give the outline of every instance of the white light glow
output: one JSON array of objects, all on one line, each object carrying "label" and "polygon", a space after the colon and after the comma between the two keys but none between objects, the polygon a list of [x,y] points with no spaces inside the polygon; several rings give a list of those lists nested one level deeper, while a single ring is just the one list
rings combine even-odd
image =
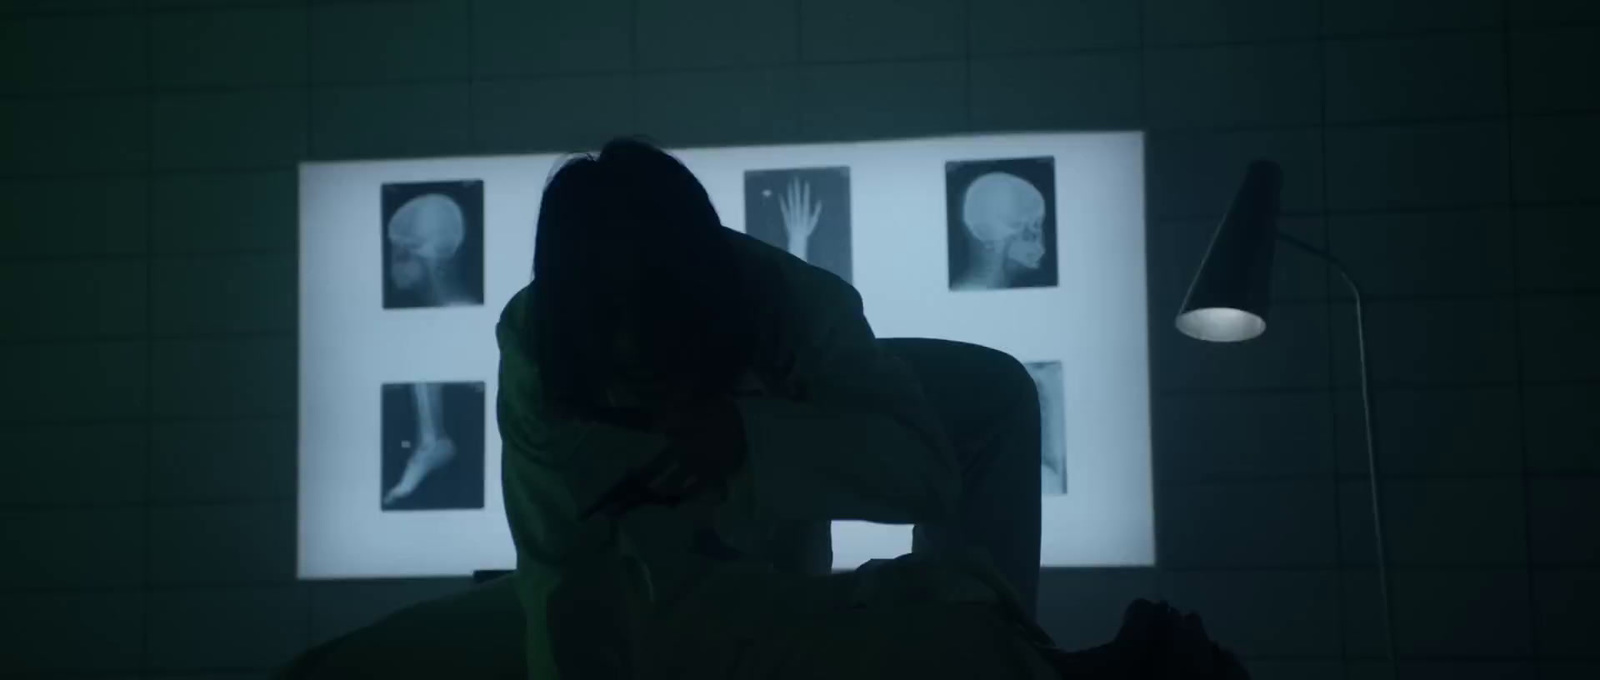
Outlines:
[{"label": "white light glow", "polygon": [[1208,342],[1238,342],[1253,339],[1261,335],[1266,330],[1266,323],[1260,316],[1243,310],[1221,307],[1196,309],[1179,315],[1176,321],[1176,328],[1189,337]]},{"label": "white light glow", "polygon": [[[492,329],[503,306],[530,278],[539,195],[560,155],[519,156],[304,164],[300,168],[299,575],[304,578],[465,575],[479,569],[512,569],[516,559],[500,493],[500,443],[493,416],[498,356]],[[1140,133],[1065,133],[980,136],[857,143],[674,150],[705,185],[725,225],[744,231],[746,171],[848,166],[851,277],[879,337],[933,337],[976,343],[1005,351],[1025,362],[1061,362],[1068,493],[1043,497],[1042,561],[1045,566],[1148,566],[1154,564],[1146,297],[1143,137]],[[945,163],[955,161],[1045,157],[1054,159],[1055,222],[1057,285],[992,291],[950,291]],[[384,384],[482,382],[488,400],[482,509],[386,512],[380,504],[381,392]],[[387,183],[482,180],[483,305],[385,310],[381,187]],[[837,523],[834,531],[836,569],[909,551],[911,527]]]}]

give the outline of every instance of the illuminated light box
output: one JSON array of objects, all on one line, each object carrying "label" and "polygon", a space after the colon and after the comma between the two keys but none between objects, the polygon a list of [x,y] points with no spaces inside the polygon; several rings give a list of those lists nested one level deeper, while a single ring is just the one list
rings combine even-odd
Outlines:
[{"label": "illuminated light box", "polygon": [[[977,136],[856,143],[674,150],[706,187],[725,225],[772,243],[844,277],[858,288],[879,337],[929,337],[971,342],[1005,351],[1026,364],[1043,398],[1042,562],[1049,567],[1153,565],[1155,552],[1151,485],[1142,135],[1138,133],[1066,133]],[[478,570],[515,568],[515,556],[500,491],[500,443],[494,417],[498,353],[492,330],[505,303],[531,279],[534,231],[542,188],[564,155],[514,156],[304,164],[300,169],[299,576],[306,579],[466,575]],[[909,551],[911,527],[839,521],[833,530],[836,569]]]}]

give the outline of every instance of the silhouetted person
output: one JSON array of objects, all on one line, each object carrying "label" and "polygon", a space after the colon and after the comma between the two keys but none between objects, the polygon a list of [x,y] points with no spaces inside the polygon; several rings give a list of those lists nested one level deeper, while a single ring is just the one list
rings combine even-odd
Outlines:
[{"label": "silhouetted person", "polygon": [[[1129,677],[1139,650],[1181,639],[1211,650],[1203,634],[1174,635],[1176,616],[1132,614],[1122,640],[1092,654],[1061,655],[1033,623],[1039,564],[1040,413],[1033,381],[1020,363],[999,352],[953,342],[876,339],[854,288],[821,268],[723,227],[701,184],[674,158],[641,142],[620,140],[560,168],[546,186],[537,225],[534,281],[508,302],[496,329],[501,355],[498,405],[506,509],[518,556],[515,586],[525,613],[528,677],[543,680],[630,678],[984,678]],[[847,519],[917,526],[913,554],[830,576],[829,521]]]}]

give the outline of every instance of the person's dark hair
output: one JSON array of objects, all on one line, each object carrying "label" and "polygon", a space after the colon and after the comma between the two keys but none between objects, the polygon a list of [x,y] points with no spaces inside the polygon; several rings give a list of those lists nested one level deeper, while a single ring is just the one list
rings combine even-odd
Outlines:
[{"label": "person's dark hair", "polygon": [[625,138],[607,143],[598,155],[579,157],[561,166],[545,187],[536,229],[532,304],[536,331],[531,341],[549,405],[561,411],[582,413],[603,405],[613,339],[618,327],[615,299],[632,295],[642,313],[639,343],[649,364],[675,381],[709,391],[728,389],[748,364],[756,331],[751,318],[755,311],[729,239],[703,186],[678,159],[643,141]]}]

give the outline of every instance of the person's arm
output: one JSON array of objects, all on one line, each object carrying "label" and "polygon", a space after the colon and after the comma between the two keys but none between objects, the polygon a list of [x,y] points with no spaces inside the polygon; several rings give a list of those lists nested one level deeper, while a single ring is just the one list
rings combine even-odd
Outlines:
[{"label": "person's arm", "polygon": [[[571,640],[570,633],[625,626],[628,598],[638,593],[618,593],[580,577],[594,572],[623,573],[615,545],[613,522],[605,516],[583,519],[580,515],[629,472],[655,456],[666,444],[659,436],[597,423],[552,418],[541,391],[536,363],[523,348],[531,328],[523,302],[526,289],[509,303],[496,329],[501,354],[496,412],[503,445],[502,478],[505,507],[518,558],[514,584],[526,615],[528,677],[549,680],[594,676],[587,672],[604,659],[625,657],[628,650],[612,648],[627,638]],[[606,619],[568,626],[573,614],[559,612],[563,602],[590,603],[589,613]]]},{"label": "person's arm", "polygon": [[864,314],[860,297],[848,284],[830,276],[796,279],[807,282],[797,296],[806,299],[785,348],[793,360],[793,380],[805,393],[798,398],[743,397],[737,402],[746,430],[749,469],[757,502],[785,519],[822,520],[851,519],[896,524],[938,521],[952,514],[960,491],[959,470],[941,425],[936,421],[917,380],[906,364],[880,347]]}]

